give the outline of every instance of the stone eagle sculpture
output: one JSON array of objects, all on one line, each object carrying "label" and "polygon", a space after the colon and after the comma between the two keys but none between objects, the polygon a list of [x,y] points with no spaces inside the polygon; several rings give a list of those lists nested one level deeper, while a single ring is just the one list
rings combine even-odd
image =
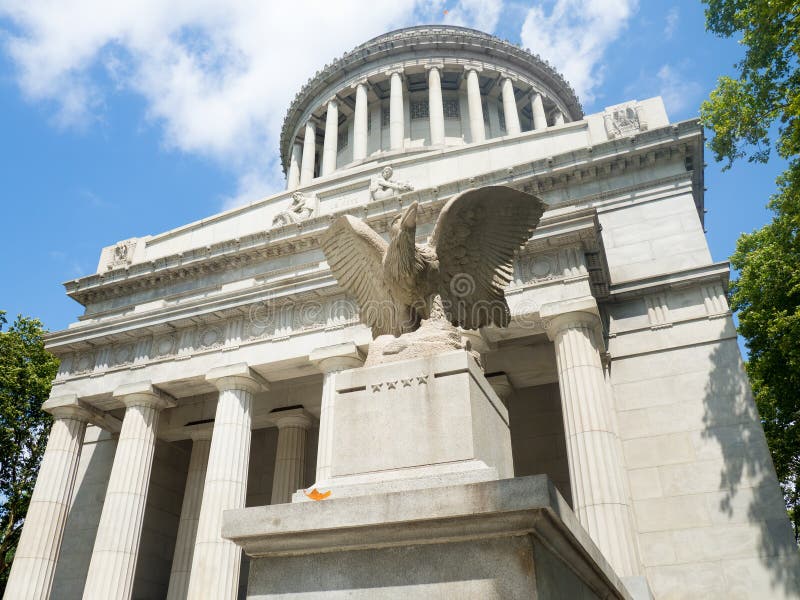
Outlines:
[{"label": "stone eagle sculpture", "polygon": [[423,320],[442,319],[467,330],[489,325],[508,326],[510,313],[503,290],[513,277],[513,255],[530,237],[537,226],[546,206],[539,198],[506,186],[488,186],[461,193],[446,203],[440,213],[429,242],[425,244],[415,244],[418,205],[415,201],[391,223],[389,243],[363,221],[348,215],[339,217],[322,236],[321,245],[329,265],[339,284],[356,299],[360,308],[361,320],[371,328],[373,337],[390,334],[396,337],[417,330]]}]

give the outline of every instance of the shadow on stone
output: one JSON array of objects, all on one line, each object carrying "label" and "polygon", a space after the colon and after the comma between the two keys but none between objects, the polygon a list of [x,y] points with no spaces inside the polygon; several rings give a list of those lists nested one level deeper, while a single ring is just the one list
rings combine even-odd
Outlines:
[{"label": "shadow on stone", "polygon": [[[716,346],[711,355],[711,372],[705,389],[702,437],[719,443],[723,464],[720,474],[718,509],[727,516],[729,524],[752,524],[760,529],[758,559],[770,575],[771,589],[792,595],[800,591],[800,579],[798,550],[793,537],[764,434],[735,340],[726,340]],[[744,579],[748,576],[746,565],[733,576]]]}]

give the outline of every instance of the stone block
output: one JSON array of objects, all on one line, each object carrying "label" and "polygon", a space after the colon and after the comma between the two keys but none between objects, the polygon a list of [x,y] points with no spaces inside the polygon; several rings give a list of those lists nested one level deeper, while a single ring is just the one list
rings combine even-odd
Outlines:
[{"label": "stone block", "polygon": [[301,503],[225,511],[222,535],[238,544],[251,559],[247,595],[248,600],[283,598],[398,598],[562,599],[631,598],[622,584],[547,478],[538,476],[465,485]]},{"label": "stone block", "polygon": [[634,509],[639,532],[664,531],[693,527],[700,527],[710,525],[711,521],[704,497],[700,495],[684,496],[638,500],[634,500]]},{"label": "stone block", "polygon": [[[343,371],[337,375],[334,418],[332,478],[323,485],[331,489],[334,496],[374,493],[378,488],[384,491],[513,477],[508,412],[487,381],[472,357],[465,351],[456,351],[436,356]],[[296,499],[303,500],[303,494],[295,494]]]}]

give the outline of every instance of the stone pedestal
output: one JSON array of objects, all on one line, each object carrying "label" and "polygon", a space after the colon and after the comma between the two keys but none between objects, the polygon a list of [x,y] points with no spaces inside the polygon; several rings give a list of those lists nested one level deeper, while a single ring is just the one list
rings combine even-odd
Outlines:
[{"label": "stone pedestal", "polygon": [[483,600],[546,599],[629,599],[624,587],[545,475],[507,480],[322,501],[250,508],[226,512],[222,535],[240,545],[251,559],[247,599],[262,600],[282,598],[303,599],[402,599],[479,598]]},{"label": "stone pedestal", "polygon": [[[339,372],[335,380],[333,422],[330,427],[331,463],[327,478],[315,484],[319,491],[331,491],[332,498],[499,479],[514,477],[507,410],[485,378],[471,355],[464,351],[455,351],[431,357]],[[294,501],[306,500],[302,492],[294,495]]]}]

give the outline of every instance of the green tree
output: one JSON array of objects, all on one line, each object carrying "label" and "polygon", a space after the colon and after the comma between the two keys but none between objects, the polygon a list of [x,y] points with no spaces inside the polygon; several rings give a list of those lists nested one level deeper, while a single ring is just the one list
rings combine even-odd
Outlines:
[{"label": "green tree", "polygon": [[709,145],[717,161],[726,160],[725,170],[737,159],[747,157],[750,161],[767,162],[774,146],[779,156],[789,161],[789,168],[777,179],[778,190],[769,203],[774,219],[761,229],[741,236],[731,260],[733,266],[739,273],[730,290],[732,310],[738,311],[740,333],[745,339],[750,354],[746,365],[773,459],[794,528],[796,539],[800,539],[800,238],[800,61],[800,0],[705,0],[707,30],[724,37],[738,37],[745,50],[744,58],[736,65],[738,77],[720,77],[716,88],[701,108],[702,121],[715,133]]},{"label": "green tree", "polygon": [[41,410],[42,403],[47,399],[58,368],[58,359],[45,350],[43,340],[45,332],[40,321],[19,315],[7,331],[2,331],[6,324],[5,311],[0,312],[0,596],[4,590],[44,450],[51,421],[50,416]]}]

